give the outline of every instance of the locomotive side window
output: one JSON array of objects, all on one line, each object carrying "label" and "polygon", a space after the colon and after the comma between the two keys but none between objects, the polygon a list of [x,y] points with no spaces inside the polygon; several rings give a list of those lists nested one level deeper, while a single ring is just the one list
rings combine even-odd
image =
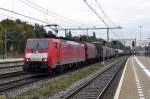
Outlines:
[{"label": "locomotive side window", "polygon": [[37,49],[44,48],[48,48],[48,40],[28,40],[27,43],[27,47],[29,48],[33,48],[31,49],[35,48]]}]

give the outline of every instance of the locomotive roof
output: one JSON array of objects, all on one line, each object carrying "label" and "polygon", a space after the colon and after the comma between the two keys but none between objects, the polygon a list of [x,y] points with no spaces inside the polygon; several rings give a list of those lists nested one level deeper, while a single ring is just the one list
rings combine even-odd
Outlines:
[{"label": "locomotive roof", "polygon": [[61,39],[55,38],[30,38],[27,40],[46,40],[59,41],[69,44],[76,45],[80,44],[79,43],[74,41]]}]

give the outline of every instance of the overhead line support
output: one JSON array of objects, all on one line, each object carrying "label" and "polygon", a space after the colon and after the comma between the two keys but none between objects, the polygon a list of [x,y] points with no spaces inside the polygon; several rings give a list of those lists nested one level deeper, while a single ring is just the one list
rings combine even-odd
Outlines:
[{"label": "overhead line support", "polygon": [[112,29],[121,29],[123,28],[119,26],[117,27],[113,27],[99,28],[71,28],[59,29],[57,30],[64,31],[65,31],[65,33],[69,30],[74,30],[78,31],[81,30],[86,30],[87,32],[87,36],[88,34],[88,30],[97,30],[106,29],[107,31],[107,42],[109,42],[109,30]]}]

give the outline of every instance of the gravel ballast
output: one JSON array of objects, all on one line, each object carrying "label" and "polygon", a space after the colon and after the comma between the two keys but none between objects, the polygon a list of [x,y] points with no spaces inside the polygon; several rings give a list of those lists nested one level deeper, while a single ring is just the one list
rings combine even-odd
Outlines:
[{"label": "gravel ballast", "polygon": [[[47,79],[36,82],[32,84],[27,85],[23,87],[8,93],[6,94],[12,99],[28,99],[35,98],[40,99],[38,98],[46,99],[44,98],[55,99],[59,99],[63,97],[68,93],[73,90],[81,84],[86,81],[92,76],[93,76],[96,71],[104,66],[100,63],[98,63],[84,68],[82,68],[80,69],[75,71],[66,73],[62,75],[60,75],[56,77],[54,77]],[[117,59],[110,59],[112,60],[108,60],[104,65],[107,65]]]}]

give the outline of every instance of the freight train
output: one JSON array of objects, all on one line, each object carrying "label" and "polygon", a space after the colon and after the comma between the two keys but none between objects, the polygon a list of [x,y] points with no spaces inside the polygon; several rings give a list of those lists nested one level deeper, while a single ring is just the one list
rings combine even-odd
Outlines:
[{"label": "freight train", "polygon": [[67,68],[70,68],[79,66],[79,64],[90,63],[98,61],[106,58],[110,58],[116,56],[126,54],[122,51],[124,50],[109,48],[110,47],[99,46],[99,47],[94,44],[86,42],[78,42],[60,39],[54,38],[41,38],[39,39],[29,39],[27,40],[24,52],[24,63],[23,70],[27,72],[41,72],[58,71],[62,71]]}]

